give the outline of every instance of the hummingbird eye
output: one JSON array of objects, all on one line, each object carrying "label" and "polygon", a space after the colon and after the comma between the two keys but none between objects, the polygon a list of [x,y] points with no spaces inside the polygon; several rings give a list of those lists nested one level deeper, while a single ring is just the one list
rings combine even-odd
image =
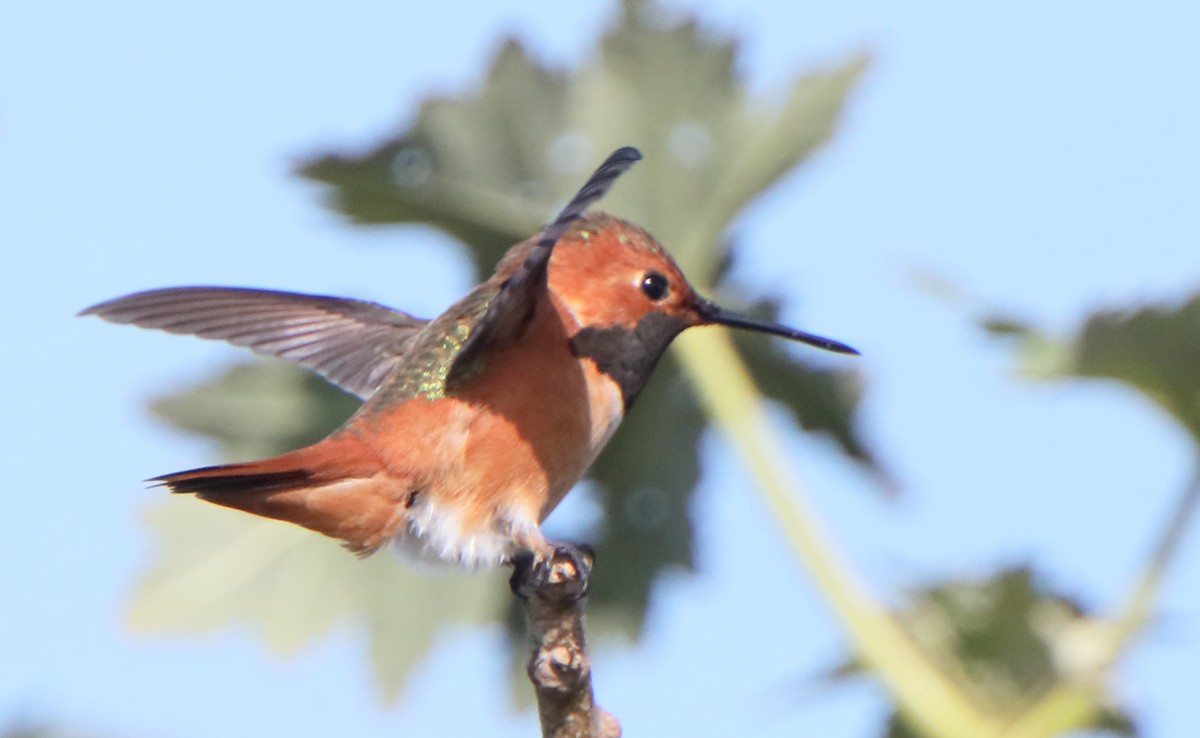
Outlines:
[{"label": "hummingbird eye", "polygon": [[668,279],[663,275],[656,271],[647,271],[643,277],[641,283],[641,288],[644,294],[652,301],[658,301],[665,297],[668,291],[669,285]]}]

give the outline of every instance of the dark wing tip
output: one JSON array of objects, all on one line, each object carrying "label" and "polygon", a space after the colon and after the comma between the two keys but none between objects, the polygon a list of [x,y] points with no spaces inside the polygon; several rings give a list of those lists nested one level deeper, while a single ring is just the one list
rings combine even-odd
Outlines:
[{"label": "dark wing tip", "polygon": [[626,163],[631,164],[644,158],[639,150],[632,146],[625,146],[618,149],[611,154],[606,163]]},{"label": "dark wing tip", "polygon": [[616,179],[642,158],[642,153],[631,145],[616,150],[605,159],[543,234],[542,242],[551,244],[560,237],[569,223],[581,215],[594,202],[605,195]]}]

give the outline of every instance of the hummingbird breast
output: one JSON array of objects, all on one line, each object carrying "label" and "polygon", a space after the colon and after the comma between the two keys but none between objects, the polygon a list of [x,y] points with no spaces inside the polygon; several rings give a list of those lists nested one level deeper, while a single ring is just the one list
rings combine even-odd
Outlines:
[{"label": "hummingbird breast", "polygon": [[471,566],[499,564],[521,549],[547,554],[550,547],[538,527],[586,471],[612,435],[624,415],[622,388],[589,357],[576,356],[568,336],[578,328],[551,300],[540,300],[524,332],[517,340],[485,357],[478,371],[454,391],[436,399],[413,398],[351,420],[343,430],[374,446],[392,477],[407,479],[413,493],[405,501],[405,525],[394,534],[401,548],[425,559],[447,560]]}]

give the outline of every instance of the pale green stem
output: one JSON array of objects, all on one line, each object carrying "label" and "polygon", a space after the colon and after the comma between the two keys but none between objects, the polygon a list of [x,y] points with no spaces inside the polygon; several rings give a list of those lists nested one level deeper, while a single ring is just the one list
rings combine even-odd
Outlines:
[{"label": "pale green stem", "polygon": [[[1200,504],[1200,470],[1178,501],[1155,548],[1119,614],[1112,618],[1114,625],[1108,642],[1095,673],[1101,675],[1118,659],[1125,648],[1145,623],[1163,578]],[[1070,729],[1088,725],[1101,709],[1099,686],[1076,682],[1065,682],[1058,685],[1011,723],[1002,738],[1048,738]]]},{"label": "pale green stem", "polygon": [[1178,502],[1150,558],[1120,615],[1115,619],[1117,624],[1112,659],[1117,656],[1121,647],[1137,633],[1146,620],[1165,573],[1174,557],[1200,502],[1200,471],[1199,469]]},{"label": "pale green stem", "polygon": [[1048,738],[1091,725],[1101,708],[1098,698],[1100,692],[1096,686],[1075,682],[1062,682],[1020,714],[998,738]]},{"label": "pale green stem", "polygon": [[725,329],[708,328],[685,333],[675,344],[685,370],[712,417],[728,437],[745,462],[772,513],[814,579],[819,590],[845,626],[861,659],[893,694],[902,712],[924,733],[935,738],[995,737],[1003,727],[971,704],[967,698],[927,660],[885,609],[874,602],[820,531],[803,502],[799,484],[790,470],[778,431],[765,412],[763,400]]}]

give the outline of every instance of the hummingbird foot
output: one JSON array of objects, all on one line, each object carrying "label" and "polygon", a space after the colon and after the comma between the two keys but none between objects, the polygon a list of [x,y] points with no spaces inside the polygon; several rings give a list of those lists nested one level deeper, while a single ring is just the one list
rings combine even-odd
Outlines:
[{"label": "hummingbird foot", "polygon": [[515,595],[528,600],[531,594],[536,594],[543,600],[562,603],[574,602],[586,598],[590,585],[590,578],[595,556],[592,548],[585,544],[573,544],[557,543],[552,545],[550,555],[538,555],[530,551],[523,551],[513,556],[511,560],[514,570],[510,580],[510,587]]}]

